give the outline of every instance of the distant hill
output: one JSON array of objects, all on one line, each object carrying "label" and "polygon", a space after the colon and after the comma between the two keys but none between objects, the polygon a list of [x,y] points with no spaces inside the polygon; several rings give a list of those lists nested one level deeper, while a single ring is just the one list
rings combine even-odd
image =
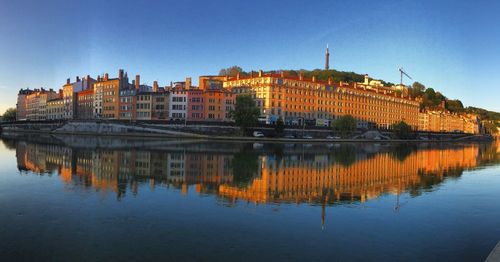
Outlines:
[{"label": "distant hill", "polygon": [[[314,76],[319,80],[327,81],[330,76],[334,82],[339,82],[341,81],[350,83],[357,82],[364,82],[364,74],[360,74],[353,72],[349,72],[333,70],[320,70],[322,69],[309,70],[301,69],[297,70],[293,69],[287,70],[276,70],[266,71],[263,73],[279,73],[284,72],[288,76],[298,76],[301,71],[306,78],[311,78]],[[221,69],[218,75],[225,76],[236,76],[239,72],[241,76],[249,76],[252,72],[255,76],[258,72],[254,71],[244,71],[241,67],[237,66],[233,66],[226,69]],[[388,85],[394,85],[393,83],[387,82],[380,80],[383,84]]]}]

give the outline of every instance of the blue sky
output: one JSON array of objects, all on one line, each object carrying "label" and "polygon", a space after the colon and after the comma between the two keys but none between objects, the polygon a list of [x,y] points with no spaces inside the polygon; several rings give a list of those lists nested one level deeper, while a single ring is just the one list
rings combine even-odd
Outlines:
[{"label": "blue sky", "polygon": [[239,64],[244,70],[299,69],[323,68],[325,44],[329,43],[331,50],[331,67],[339,70],[367,73],[374,77],[397,83],[399,79],[398,67],[403,66],[413,79],[441,91],[450,98],[460,98],[465,104],[500,111],[500,93],[497,79],[500,74],[500,1],[471,1],[293,1],[225,1],[221,0],[203,1],[66,1],[50,0],[44,1],[0,0],[0,93],[0,112],[14,105],[18,88],[31,87],[60,88],[67,78],[89,74],[94,77],[107,71],[114,77],[119,68],[123,68],[132,76],[139,73],[143,82],[151,84],[155,79],[162,85],[191,76],[195,79],[200,75],[217,74],[219,69]]}]

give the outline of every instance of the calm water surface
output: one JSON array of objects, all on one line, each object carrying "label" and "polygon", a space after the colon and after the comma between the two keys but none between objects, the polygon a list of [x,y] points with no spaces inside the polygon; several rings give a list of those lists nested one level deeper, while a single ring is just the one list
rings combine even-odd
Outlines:
[{"label": "calm water surface", "polygon": [[48,261],[121,261],[125,260],[242,261],[483,261],[500,238],[500,144],[365,144],[280,144],[222,143],[191,141],[149,141],[117,139],[33,136],[4,136],[0,145],[0,255],[2,261],[25,260]]}]

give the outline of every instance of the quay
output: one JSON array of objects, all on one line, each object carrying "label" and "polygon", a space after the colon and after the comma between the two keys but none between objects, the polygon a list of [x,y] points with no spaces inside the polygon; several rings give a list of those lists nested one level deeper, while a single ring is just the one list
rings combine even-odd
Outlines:
[{"label": "quay", "polygon": [[499,241],[493,250],[490,254],[485,261],[488,262],[500,262],[500,243]]}]

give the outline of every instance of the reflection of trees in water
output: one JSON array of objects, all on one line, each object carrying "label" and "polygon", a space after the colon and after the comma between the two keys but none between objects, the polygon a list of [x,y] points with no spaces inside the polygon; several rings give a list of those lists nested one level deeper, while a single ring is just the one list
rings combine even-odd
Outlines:
[{"label": "reflection of trees in water", "polygon": [[414,197],[422,195],[423,192],[430,192],[436,190],[438,186],[442,184],[446,179],[458,179],[463,175],[464,168],[460,167],[453,167],[445,170],[441,173],[431,172],[424,172],[420,170],[418,172],[419,179],[419,183],[411,185],[408,189],[410,196]]},{"label": "reflection of trees in water", "polygon": [[478,156],[478,159],[480,159],[482,163],[486,165],[493,164],[500,162],[500,148],[499,150],[500,144],[500,140],[498,140],[490,144],[483,144],[481,145],[481,149]]},{"label": "reflection of trees in water", "polygon": [[247,144],[237,153],[235,153],[231,163],[231,167],[233,171],[233,181],[236,186],[241,187],[246,187],[258,173],[258,155],[253,149],[251,144]]},{"label": "reflection of trees in water", "polygon": [[10,139],[2,139],[2,141],[5,147],[10,150],[14,150],[16,149],[17,141],[18,140]]},{"label": "reflection of trees in water", "polygon": [[350,145],[342,144],[341,144],[339,148],[335,149],[330,156],[333,158],[334,162],[336,162],[346,167],[350,166],[356,162],[356,151],[354,147]]},{"label": "reflection of trees in water", "polygon": [[402,162],[409,156],[414,152],[418,149],[417,148],[416,144],[406,143],[402,144],[398,144],[394,147],[392,149],[390,152],[390,155],[396,159]]}]

